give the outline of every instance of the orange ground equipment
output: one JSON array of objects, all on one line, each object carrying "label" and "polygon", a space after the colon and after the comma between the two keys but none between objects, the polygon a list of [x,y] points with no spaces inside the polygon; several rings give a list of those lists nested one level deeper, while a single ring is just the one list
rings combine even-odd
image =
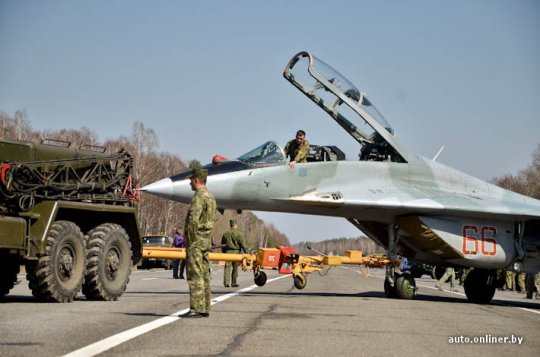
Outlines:
[{"label": "orange ground equipment", "polygon": [[[292,246],[279,246],[276,248],[259,248],[256,254],[226,253],[217,253],[213,252],[209,253],[209,260],[214,261],[237,262],[241,263],[242,270],[246,271],[250,270],[253,271],[255,284],[262,286],[266,285],[267,277],[263,270],[272,269],[276,269],[281,274],[289,274],[293,276],[295,288],[302,289],[307,285],[306,275],[315,271],[322,271],[324,266],[355,265],[373,267],[381,267],[389,265],[399,266],[399,261],[392,261],[383,255],[377,255],[363,256],[361,251],[346,251],[344,256],[328,256],[324,255],[310,256],[300,256]],[[162,259],[186,259],[186,253],[185,248],[151,247],[144,247],[143,252],[143,259],[153,258]]]}]

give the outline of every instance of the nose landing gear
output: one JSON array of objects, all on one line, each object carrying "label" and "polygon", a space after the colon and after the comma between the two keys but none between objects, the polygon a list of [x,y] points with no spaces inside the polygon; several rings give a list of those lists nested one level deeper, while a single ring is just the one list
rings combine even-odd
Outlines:
[{"label": "nose landing gear", "polygon": [[[393,264],[386,267],[386,275],[384,285],[385,296],[389,298],[413,299],[416,294],[417,289],[414,277],[409,272],[401,273],[395,272],[396,268]],[[389,244],[388,255],[391,261],[396,261],[397,241],[397,233],[398,227],[394,224],[390,224],[388,227],[388,240]]]}]

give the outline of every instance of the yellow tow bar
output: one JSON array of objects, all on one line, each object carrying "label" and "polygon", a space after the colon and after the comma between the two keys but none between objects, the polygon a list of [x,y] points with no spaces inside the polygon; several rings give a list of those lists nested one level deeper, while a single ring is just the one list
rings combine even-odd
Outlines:
[{"label": "yellow tow bar", "polygon": [[[306,275],[315,271],[321,271],[324,266],[355,265],[373,267],[383,267],[389,265],[399,266],[399,261],[393,261],[382,255],[377,255],[363,256],[361,251],[346,251],[345,256],[302,256],[296,253],[294,248],[286,246],[278,246],[278,248],[261,248],[254,254],[209,253],[209,260],[213,261],[236,262],[241,263],[241,268],[245,271],[252,270],[254,273],[254,281],[259,286],[265,285],[267,279],[266,274],[261,270],[268,269],[277,269],[280,274],[292,274],[295,287],[302,290],[307,284]],[[150,247],[143,247],[143,259],[186,259],[186,248]]]}]

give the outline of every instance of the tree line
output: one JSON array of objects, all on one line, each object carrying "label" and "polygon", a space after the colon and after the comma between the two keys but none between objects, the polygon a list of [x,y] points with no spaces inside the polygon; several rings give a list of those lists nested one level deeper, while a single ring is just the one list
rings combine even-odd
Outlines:
[{"label": "tree line", "polygon": [[497,185],[506,189],[528,196],[538,199],[540,199],[540,145],[539,143],[532,155],[531,163],[524,169],[520,171],[515,175],[509,174],[493,179],[492,182]]},{"label": "tree line", "polygon": [[[0,111],[0,138],[15,140],[40,142],[45,139],[63,140],[71,142],[76,148],[82,145],[98,145],[106,147],[109,153],[113,153],[122,148],[126,149],[134,158],[135,166],[134,177],[138,179],[141,186],[186,170],[189,166],[176,155],[158,150],[158,139],[153,129],[145,127],[142,122],[135,122],[130,135],[101,142],[95,132],[85,126],[78,130],[70,129],[35,131],[31,126],[25,111],[16,111],[13,117]],[[138,215],[142,235],[164,234],[171,236],[177,227],[183,227],[187,211],[187,205],[143,193],[139,206]],[[246,243],[250,248],[273,247],[277,245],[290,245],[288,237],[271,224],[267,224],[248,210],[239,214],[233,211],[226,211],[218,216],[213,235],[215,243],[219,245],[221,236],[229,227],[229,219],[236,219],[240,228],[246,235]],[[540,200],[540,143],[533,153],[531,164],[514,175],[510,174],[492,179],[491,182],[505,188]],[[334,238],[319,242],[302,242],[294,245],[301,255],[314,255],[314,250],[327,254],[343,255],[346,250],[361,250],[366,255],[382,251],[380,247],[363,235],[352,238]]]},{"label": "tree line", "polygon": [[[79,147],[83,145],[95,145],[105,147],[108,153],[112,154],[123,148],[133,156],[135,165],[133,176],[138,182],[141,187],[145,185],[188,169],[188,165],[181,160],[179,156],[158,150],[158,139],[153,129],[146,127],[142,122],[135,122],[130,135],[108,140],[104,142],[100,141],[95,132],[85,126],[79,130],[69,129],[36,131],[32,128],[25,112],[18,111],[12,116],[5,113],[0,113],[0,138],[12,140],[40,142],[45,139],[62,140],[71,142],[73,147]],[[187,213],[187,205],[147,194],[142,193],[140,202],[138,206],[138,217],[141,234],[146,235],[162,234],[172,236],[177,227],[183,227]],[[266,223],[249,211],[245,211],[240,214],[234,211],[227,211],[218,214],[212,237],[216,245],[220,244],[221,236],[229,227],[229,219],[236,219],[240,228],[246,235],[246,243],[252,250],[261,247],[274,247],[278,245],[290,245],[288,237],[277,229],[274,225]]]},{"label": "tree line", "polygon": [[358,250],[362,251],[363,255],[368,255],[376,253],[384,253],[384,249],[372,240],[364,236],[353,238],[347,238],[343,237],[330,239],[319,242],[304,241],[293,245],[300,255],[316,255],[320,254],[327,255],[344,255],[347,250]]}]

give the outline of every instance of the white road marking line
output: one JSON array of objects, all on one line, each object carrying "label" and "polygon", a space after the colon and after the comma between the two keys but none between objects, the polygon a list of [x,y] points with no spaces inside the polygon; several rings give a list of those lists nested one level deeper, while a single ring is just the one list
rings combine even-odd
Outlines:
[{"label": "white road marking line", "polygon": [[528,312],[532,312],[538,314],[540,314],[540,311],[534,310],[533,310],[526,308],[519,307],[517,308]]},{"label": "white road marking line", "polygon": [[153,280],[157,280],[159,278],[145,278],[141,279],[141,281]]},{"label": "white road marking line", "polygon": [[[188,312],[189,308],[175,312],[172,314],[147,323],[130,329],[101,340],[67,354],[63,357],[88,357],[97,355],[139,336],[158,328],[179,320],[181,318],[177,316]],[[212,300],[211,304],[213,305],[233,297],[252,290],[258,287],[257,285],[253,285],[218,297]],[[289,276],[291,275],[285,275],[270,279],[266,282],[269,283]]]},{"label": "white road marking line", "polygon": [[416,285],[419,287],[428,288],[434,290],[442,291],[453,294],[458,295],[464,297],[466,297],[466,295],[462,293],[458,292],[456,292],[449,290],[442,289],[442,290],[435,287],[424,285]]}]

